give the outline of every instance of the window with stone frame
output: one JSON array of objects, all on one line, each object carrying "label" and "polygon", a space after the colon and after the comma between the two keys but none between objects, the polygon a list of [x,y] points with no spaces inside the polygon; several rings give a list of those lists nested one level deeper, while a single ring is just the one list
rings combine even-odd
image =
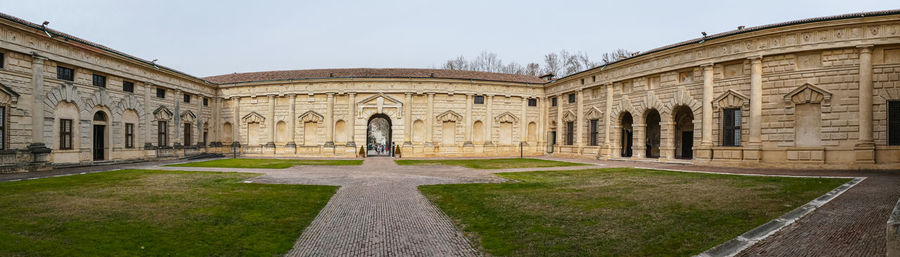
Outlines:
[{"label": "window with stone frame", "polygon": [[484,96],[479,95],[475,95],[474,98],[474,104],[484,104],[485,98],[484,100]]},{"label": "window with stone frame", "polygon": [[94,74],[92,76],[92,82],[93,86],[105,88],[106,86],[106,77],[102,75]]},{"label": "window with stone frame", "polygon": [[597,119],[591,119],[589,123],[590,125],[590,138],[589,145],[592,146],[597,146],[598,144],[599,128],[599,120]]},{"label": "window with stone frame", "polygon": [[158,146],[163,147],[161,146],[166,146],[168,145],[167,136],[167,122],[165,121],[158,121],[158,126],[157,130],[158,134]]},{"label": "window with stone frame", "polygon": [[202,101],[203,106],[208,106],[208,98],[204,97],[203,96]]},{"label": "window with stone frame", "polygon": [[184,123],[184,127],[183,128],[184,131],[183,136],[184,134],[183,142],[184,146],[190,146],[192,143],[192,128],[191,123]]},{"label": "window with stone frame", "polygon": [[740,146],[741,136],[741,112],[740,108],[728,108],[722,110],[722,122],[723,126],[722,133],[722,146]]},{"label": "window with stone frame", "polygon": [[569,121],[571,122],[566,122],[566,136],[565,141],[566,145],[573,145],[574,143],[574,122]]},{"label": "window with stone frame", "polygon": [[132,123],[125,123],[125,148],[134,148],[134,124]]},{"label": "window with stone frame", "polygon": [[528,101],[528,105],[529,107],[533,107],[537,106],[537,99],[533,98],[529,98]]},{"label": "window with stone frame", "polygon": [[551,106],[555,106],[554,107],[558,105],[557,98],[558,97],[553,97],[549,100],[551,100]]},{"label": "window with stone frame", "polygon": [[900,100],[894,100],[892,101],[888,101],[887,103],[888,111],[887,109],[888,117],[888,145],[900,145]]},{"label": "window with stone frame", "polygon": [[1,52],[0,53],[0,68],[4,68],[5,62],[5,54]]},{"label": "window with stone frame", "polygon": [[73,121],[72,119],[60,119],[59,137],[60,141],[59,148],[61,150],[71,150],[73,147],[72,141],[73,141],[72,135]]},{"label": "window with stone frame", "polygon": [[156,91],[156,97],[159,98],[165,98],[165,89],[161,88],[157,88]]},{"label": "window with stone frame", "polygon": [[190,103],[191,101],[191,95],[187,94],[184,94],[183,97],[183,102],[186,103]]},{"label": "window with stone frame", "polygon": [[125,92],[129,92],[133,93],[134,91],[134,83],[129,81],[123,81],[123,91]]},{"label": "window with stone frame", "polygon": [[57,79],[70,81],[74,81],[74,74],[75,76],[74,69],[73,69],[61,66],[57,66]]},{"label": "window with stone frame", "polygon": [[6,134],[7,130],[6,131],[7,125],[7,117],[6,106],[0,106],[0,150],[4,150],[8,148],[6,147],[7,143],[7,138]]},{"label": "window with stone frame", "polygon": [[569,94],[568,95],[568,103],[575,103],[576,101],[576,95],[575,93],[571,93]]}]

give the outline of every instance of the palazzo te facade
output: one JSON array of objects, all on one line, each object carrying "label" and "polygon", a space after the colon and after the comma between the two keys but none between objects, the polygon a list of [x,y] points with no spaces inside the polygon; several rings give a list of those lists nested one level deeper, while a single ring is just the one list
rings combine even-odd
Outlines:
[{"label": "palazzo te facade", "polygon": [[179,157],[207,152],[272,157],[356,157],[360,155],[384,155],[393,143],[404,157],[557,155],[590,158],[687,162],[701,164],[817,168],[900,169],[900,11],[895,10],[816,18],[734,30],[661,47],[619,61],[561,78],[431,69],[327,69],[238,73],[200,78],[5,14],[0,17],[0,172],[23,171],[69,165]]}]

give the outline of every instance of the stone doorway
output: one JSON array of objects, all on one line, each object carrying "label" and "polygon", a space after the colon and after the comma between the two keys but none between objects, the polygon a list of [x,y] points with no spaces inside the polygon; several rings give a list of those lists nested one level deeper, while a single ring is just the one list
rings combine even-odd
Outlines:
[{"label": "stone doorway", "polygon": [[626,112],[622,116],[620,120],[621,128],[621,148],[620,157],[631,157],[633,153],[632,151],[633,141],[633,119],[631,113]]},{"label": "stone doorway", "polygon": [[367,135],[366,146],[367,156],[391,156],[392,152],[392,124],[389,116],[382,114],[375,114],[370,117],[367,124]]},{"label": "stone doorway", "polygon": [[661,128],[660,124],[661,118],[659,113],[656,109],[652,109],[647,112],[645,118],[646,123],[645,136],[645,158],[660,158],[660,134]]},{"label": "stone doorway", "polygon": [[692,159],[693,155],[693,139],[694,135],[693,128],[693,119],[694,119],[692,110],[689,107],[681,105],[673,109],[674,131],[673,130],[675,158],[680,159]]},{"label": "stone doorway", "polygon": [[103,111],[99,111],[94,114],[93,121],[93,140],[92,153],[94,161],[100,161],[105,160],[105,149],[106,144],[105,140],[106,134],[107,116]]}]

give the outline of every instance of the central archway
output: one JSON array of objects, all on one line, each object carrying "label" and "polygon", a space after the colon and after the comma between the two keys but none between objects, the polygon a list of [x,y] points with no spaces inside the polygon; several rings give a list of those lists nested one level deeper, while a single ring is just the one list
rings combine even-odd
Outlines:
[{"label": "central archway", "polygon": [[366,146],[367,156],[390,156],[391,152],[391,144],[392,140],[391,137],[392,133],[391,128],[392,123],[390,117],[384,114],[375,114],[370,117],[367,124],[367,135]]}]

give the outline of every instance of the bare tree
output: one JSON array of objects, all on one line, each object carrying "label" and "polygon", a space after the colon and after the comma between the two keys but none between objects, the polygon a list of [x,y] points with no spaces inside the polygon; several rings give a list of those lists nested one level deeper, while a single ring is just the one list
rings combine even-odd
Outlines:
[{"label": "bare tree", "polygon": [[627,58],[635,55],[639,52],[633,52],[623,49],[617,49],[611,52],[605,53],[601,56],[601,61],[603,65],[607,64]]},{"label": "bare tree", "polygon": [[443,69],[454,70],[468,70],[469,63],[468,63],[462,55],[459,56],[453,59],[447,61],[442,67]]},{"label": "bare tree", "polygon": [[562,63],[558,54],[554,53],[549,53],[544,56],[544,63],[545,65],[542,73],[547,74],[560,74]]},{"label": "bare tree", "polygon": [[540,76],[541,70],[540,64],[532,62],[532,63],[527,64],[525,68],[524,74],[534,76]]}]

